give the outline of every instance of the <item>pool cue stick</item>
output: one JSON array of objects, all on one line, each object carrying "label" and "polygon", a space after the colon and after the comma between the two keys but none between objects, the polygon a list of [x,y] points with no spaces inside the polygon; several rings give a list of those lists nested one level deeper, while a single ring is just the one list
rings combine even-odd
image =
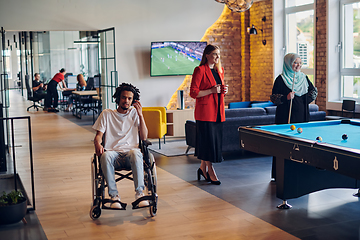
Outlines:
[{"label": "pool cue stick", "polygon": [[[291,98],[290,103],[289,114],[288,121],[288,125],[290,123],[291,113],[292,108],[292,104],[293,98]],[[295,77],[295,73],[294,71],[294,75],[292,87],[292,93],[294,91],[294,87]]]}]

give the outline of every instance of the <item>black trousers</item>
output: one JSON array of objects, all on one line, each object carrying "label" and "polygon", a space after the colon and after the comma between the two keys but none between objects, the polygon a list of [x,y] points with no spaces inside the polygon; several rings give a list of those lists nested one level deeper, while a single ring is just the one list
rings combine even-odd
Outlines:
[{"label": "black trousers", "polygon": [[57,84],[58,84],[55,80],[51,80],[48,85],[47,90],[47,95],[45,103],[45,105],[47,108],[51,108],[52,104],[55,109],[58,105],[58,99]]},{"label": "black trousers", "polygon": [[47,93],[43,92],[41,93],[35,93],[34,92],[33,97],[40,99],[45,99],[44,104],[45,107],[47,107],[47,99],[48,101],[47,97]]}]

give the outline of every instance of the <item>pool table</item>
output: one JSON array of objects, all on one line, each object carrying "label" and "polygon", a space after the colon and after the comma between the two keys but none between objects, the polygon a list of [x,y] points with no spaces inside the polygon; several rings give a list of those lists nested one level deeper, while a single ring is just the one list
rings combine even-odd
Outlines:
[{"label": "pool table", "polygon": [[[276,185],[276,196],[284,201],[280,208],[288,208],[292,206],[287,205],[287,199],[296,198],[317,191],[330,188],[352,188],[356,189],[360,187],[360,120],[345,119],[343,120],[311,122],[305,123],[273,125],[249,127],[239,127],[240,148],[246,150],[267,155],[274,156],[274,160]],[[342,139],[342,134],[347,134],[348,138],[346,141]],[[291,124],[296,126],[295,130],[290,129]],[[296,128],[302,128],[303,132],[299,133]],[[320,136],[322,138],[321,142],[315,139]]]}]

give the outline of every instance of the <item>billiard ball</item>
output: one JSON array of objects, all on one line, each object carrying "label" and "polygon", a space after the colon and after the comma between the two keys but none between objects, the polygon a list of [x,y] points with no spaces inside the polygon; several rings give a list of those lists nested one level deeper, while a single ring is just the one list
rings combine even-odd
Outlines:
[{"label": "billiard ball", "polygon": [[295,125],[291,125],[290,128],[291,130],[295,130],[296,129]]},{"label": "billiard ball", "polygon": [[348,139],[348,135],[347,134],[343,134],[342,137],[343,140],[347,140]]},{"label": "billiard ball", "polygon": [[322,142],[322,138],[323,137],[319,136],[315,139],[318,140],[320,142]]},{"label": "billiard ball", "polygon": [[302,133],[303,129],[302,128],[298,128],[297,131],[298,133]]}]

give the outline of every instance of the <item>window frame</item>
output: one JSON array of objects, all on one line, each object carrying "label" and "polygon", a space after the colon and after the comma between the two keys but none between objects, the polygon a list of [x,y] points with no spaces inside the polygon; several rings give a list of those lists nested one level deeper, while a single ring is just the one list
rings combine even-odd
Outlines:
[{"label": "window frame", "polygon": [[[314,25],[313,30],[313,35],[314,39],[313,44],[313,49],[314,67],[312,68],[302,68],[301,71],[307,75],[313,75],[315,80],[316,54],[315,55],[316,50],[316,30],[315,32],[316,24],[316,9],[315,0],[313,3],[297,6],[288,7],[284,7],[284,13],[283,17],[284,31],[283,37],[284,46],[283,51],[284,49],[284,54],[287,53],[288,45],[289,45],[288,40],[288,35],[287,16],[290,14],[295,14],[299,12],[301,12],[313,10],[314,12],[314,17],[313,21]],[[286,0],[283,1],[284,6],[286,6]],[[314,84],[315,86],[315,81]]]},{"label": "window frame", "polygon": [[360,76],[360,68],[349,68],[344,67],[345,57],[345,49],[344,44],[346,40],[346,36],[345,32],[346,30],[344,26],[345,25],[345,21],[344,6],[350,4],[356,3],[360,3],[360,0],[340,0],[339,3],[339,15],[340,19],[339,24],[339,33],[340,41],[338,46],[339,58],[339,70],[340,74],[339,85],[339,94],[341,102],[344,99],[360,100],[360,95],[358,98],[352,97],[345,97],[344,94],[345,91],[344,86],[344,82],[343,77],[349,76],[351,77]]}]

